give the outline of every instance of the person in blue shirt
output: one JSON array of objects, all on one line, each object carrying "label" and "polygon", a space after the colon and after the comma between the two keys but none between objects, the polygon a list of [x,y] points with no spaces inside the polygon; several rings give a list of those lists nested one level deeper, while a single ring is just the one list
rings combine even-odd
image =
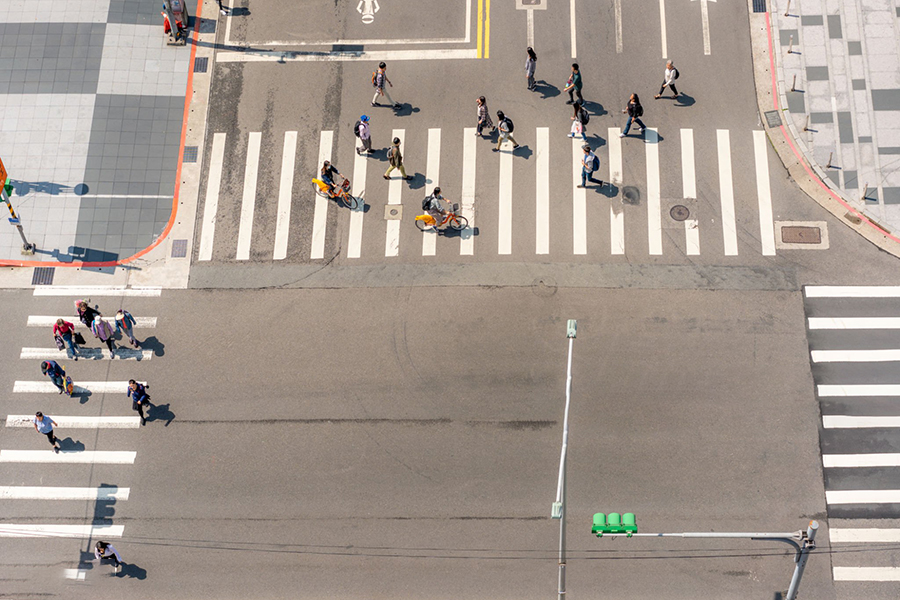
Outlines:
[{"label": "person in blue shirt", "polygon": [[62,394],[65,390],[65,372],[59,364],[55,361],[50,360],[41,362],[41,367],[42,373],[49,377],[59,390],[58,394]]},{"label": "person in blue shirt", "polygon": [[146,424],[146,420],[143,410],[145,406],[150,406],[150,398],[146,391],[146,386],[132,379],[130,379],[126,394],[133,400],[132,409],[139,413],[142,426]]},{"label": "person in blue shirt", "polygon": [[58,439],[55,435],[53,427],[57,424],[48,416],[44,416],[42,412],[38,411],[32,421],[36,431],[47,436],[49,441],[53,447],[53,451],[58,454],[60,450],[58,446]]}]

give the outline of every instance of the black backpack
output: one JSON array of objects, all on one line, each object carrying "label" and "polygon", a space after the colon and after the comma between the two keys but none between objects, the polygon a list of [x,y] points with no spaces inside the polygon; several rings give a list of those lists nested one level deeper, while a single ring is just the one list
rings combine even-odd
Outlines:
[{"label": "black backpack", "polygon": [[422,211],[426,211],[430,210],[432,197],[431,196],[427,196],[423,199],[422,204]]},{"label": "black backpack", "polygon": [[508,133],[513,133],[514,129],[514,125],[512,121],[509,117],[504,117],[504,121],[506,122],[508,129]]},{"label": "black backpack", "polygon": [[635,116],[639,118],[639,117],[643,116],[643,109],[642,105],[638,104],[636,105],[635,106]]},{"label": "black backpack", "polygon": [[579,111],[579,120],[583,125],[587,125],[588,124],[590,119],[589,115],[586,110],[585,111],[582,107]]},{"label": "black backpack", "polygon": [[361,120],[357,120],[354,126],[354,133],[356,137],[360,136],[359,132],[359,128],[361,124]]},{"label": "black backpack", "polygon": [[677,68],[674,68],[674,79],[676,79],[677,80],[679,78],[680,74]]}]

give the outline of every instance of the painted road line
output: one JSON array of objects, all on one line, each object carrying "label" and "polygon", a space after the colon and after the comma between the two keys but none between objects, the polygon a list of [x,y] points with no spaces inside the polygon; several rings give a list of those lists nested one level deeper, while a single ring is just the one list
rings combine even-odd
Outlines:
[{"label": "painted road line", "polygon": [[[776,255],[774,222],[767,156],[767,139],[764,131],[758,130],[753,132],[756,169],[757,190],[760,224],[760,236],[763,256],[772,256]],[[703,0],[704,7],[707,2]]]},{"label": "painted road line", "polygon": [[261,132],[250,132],[248,138],[248,148],[245,169],[243,194],[242,199],[236,256],[236,260],[249,260],[257,184],[261,141]]},{"label": "painted road line", "polygon": [[571,48],[571,58],[573,59],[577,58],[576,29],[576,0],[570,0],[570,32],[571,38],[570,42]]},{"label": "painted road line", "polygon": [[484,0],[477,0],[477,24],[476,33],[477,37],[476,42],[476,58],[480,60],[483,56],[484,15]]},{"label": "painted road line", "polygon": [[900,298],[900,286],[805,286],[804,293],[807,298]]},{"label": "painted road line", "polygon": [[900,529],[892,528],[831,528],[828,534],[829,538],[832,543],[900,543]]},{"label": "painted road line", "polygon": [[616,35],[616,53],[623,53],[622,15],[621,6],[621,0],[615,0],[614,3],[615,23]]},{"label": "painted road line", "polygon": [[[386,220],[385,257],[395,257],[399,255],[400,230],[401,220]],[[402,187],[403,181],[400,177],[400,174],[396,168],[392,173],[391,179],[389,183],[388,198],[388,205],[401,205]],[[395,128],[392,132],[392,138],[400,138],[401,149],[404,149],[405,134],[405,130]],[[397,176],[393,176],[396,172]]]},{"label": "painted road line", "polygon": [[900,503],[900,490],[826,490],[826,504],[862,504],[885,503]]},{"label": "painted road line", "polygon": [[83,581],[86,579],[87,569],[65,569],[64,574],[65,578],[74,580]]},{"label": "painted road line", "polygon": [[224,150],[226,138],[226,133],[214,133],[210,159],[206,195],[204,203],[204,208],[198,256],[199,261],[211,261],[222,174],[224,162]]},{"label": "painted road line", "polygon": [[527,9],[526,21],[527,41],[528,47],[534,47],[534,13],[533,9]]},{"label": "painted road line", "polygon": [[100,297],[159,297],[161,294],[161,287],[131,287],[131,288],[111,286],[39,286],[34,288],[33,296],[49,296]]},{"label": "painted road line", "polygon": [[[704,55],[710,55],[711,53],[709,23],[708,0],[700,0],[703,37],[704,45]],[[711,0],[715,2],[717,0]]]},{"label": "painted road line", "polygon": [[[687,199],[697,199],[693,129],[680,129],[681,141],[682,171],[683,197]],[[698,219],[685,219],[686,255],[700,255],[699,227]]]},{"label": "painted road line", "polygon": [[[67,358],[66,350],[61,351],[54,348],[37,348],[25,347],[21,350],[20,359],[62,360]],[[151,350],[140,350],[124,348],[118,348],[116,352],[115,360],[150,360],[153,354]],[[79,352],[78,356],[89,360],[112,359],[108,349],[86,348],[82,347]]]},{"label": "painted road line", "polygon": [[[66,416],[52,415],[53,419],[60,428],[91,429],[113,429],[140,428],[140,418],[136,416],[97,417],[89,416]],[[19,427],[32,428],[34,415],[8,415],[6,421],[6,427]]]},{"label": "painted road line", "polygon": [[[439,187],[440,171],[440,161],[441,129],[437,128],[429,128],[428,134],[426,169],[425,196],[430,195],[435,187]],[[423,232],[422,251],[422,256],[434,256],[436,251],[436,244],[438,235],[436,230],[430,229]]]},{"label": "painted road line", "polygon": [[665,59],[667,58],[667,46],[666,23],[665,4],[665,0],[659,0],[660,13],[661,33],[661,38],[662,58]]},{"label": "painted road line", "polygon": [[550,210],[550,177],[549,154],[550,136],[548,127],[539,127],[536,131],[536,238],[536,254],[541,255],[549,254]]},{"label": "painted road line", "polygon": [[485,6],[484,40],[483,58],[488,59],[490,55],[489,51],[490,45],[490,4],[491,0],[484,0]]},{"label": "painted road line", "polygon": [[28,524],[0,523],[0,537],[15,538],[86,538],[91,539],[118,538],[122,537],[124,530],[124,525],[73,525],[51,524]]},{"label": "painted road line", "polygon": [[498,254],[503,255],[511,254],[512,232],[512,193],[513,159],[512,150],[503,149],[500,153],[499,188],[499,199],[498,203],[499,211]]},{"label": "painted road line", "polygon": [[896,384],[848,384],[844,385],[830,384],[818,384],[817,389],[818,397],[885,397],[896,396],[900,397],[900,385]]},{"label": "painted road line", "polygon": [[822,455],[824,468],[846,468],[869,467],[895,467],[900,466],[900,454],[896,453],[876,453],[872,454],[844,454]]},{"label": "painted road line", "polygon": [[474,218],[475,200],[476,165],[476,128],[463,128],[463,156],[462,173],[461,196],[462,214],[468,221],[468,227],[460,235],[460,255],[466,255],[470,256],[474,254],[474,234],[475,222]]},{"label": "painted road line", "polygon": [[823,428],[828,429],[859,428],[896,428],[900,427],[900,416],[860,416],[838,415],[823,415]]},{"label": "painted road line", "polygon": [[394,50],[358,51],[320,51],[300,52],[288,50],[279,51],[267,50],[254,51],[250,50],[226,51],[218,51],[215,56],[216,63],[223,63],[276,62],[280,63],[295,62],[355,62],[425,60],[460,60],[481,58],[475,48],[443,49]]},{"label": "painted road line", "polygon": [[[30,315],[27,320],[27,327],[53,327],[59,318],[63,318],[67,320],[72,317],[45,316]],[[157,317],[135,317],[135,321],[134,328],[155,328],[157,324]],[[115,316],[101,318],[115,327]]]},{"label": "painted road line", "polygon": [[732,169],[730,149],[730,137],[729,130],[717,130],[719,177],[720,198],[721,204],[724,247],[726,257],[738,255],[735,207],[734,203]]},{"label": "painted road line", "polygon": [[582,164],[584,153],[581,147],[584,143],[581,139],[572,138],[573,180],[572,184],[573,194],[573,255],[587,255],[587,220],[586,189],[581,187]]},{"label": "painted road line", "polygon": [[815,350],[811,351],[812,361],[816,363],[837,362],[889,362],[900,361],[900,349],[879,349],[877,350]]},{"label": "painted road line", "polygon": [[362,236],[365,211],[365,190],[367,171],[367,153],[361,154],[357,151],[354,161],[354,165],[352,195],[358,199],[358,206],[351,211],[348,236],[347,258],[359,258],[361,253]]},{"label": "painted road line", "polygon": [[657,129],[648,127],[644,133],[644,140],[646,149],[647,177],[649,255],[662,255],[661,194],[660,189],[659,154],[659,141]]},{"label": "painted road line", "polygon": [[[324,258],[325,236],[326,232],[328,205],[330,200],[312,191],[315,197],[315,206],[314,211],[310,259],[315,260]],[[318,159],[316,166],[317,175],[326,160],[331,160],[333,140],[333,131],[320,131],[320,137]]]},{"label": "painted road line", "polygon": [[103,501],[112,500],[128,500],[131,489],[105,486],[95,487],[55,487],[33,486],[0,486],[0,499],[64,500],[99,500]]},{"label": "painted road line", "polygon": [[127,451],[77,451],[61,449],[59,455],[51,449],[43,450],[5,450],[0,450],[0,463],[54,463],[77,464],[133,464],[137,452]]},{"label": "painted road line", "polygon": [[[83,394],[88,391],[94,393],[121,393],[124,395],[128,385],[128,381],[97,381],[95,382],[78,382],[75,386],[75,395]],[[58,390],[54,384],[48,380],[41,381],[15,381],[13,393],[56,393]],[[145,385],[146,381],[138,381]]]},{"label": "painted road line", "polygon": [[[609,180],[612,186],[621,192],[623,181],[623,166],[621,146],[620,129],[616,127],[608,129],[608,136],[607,141],[609,149]],[[610,232],[611,254],[616,255],[624,255],[625,245],[624,210],[621,204],[610,202]]]},{"label": "painted road line", "polygon": [[273,256],[273,260],[281,260],[286,258],[288,244],[293,182],[298,131],[285,131],[282,162],[276,220],[275,242]]},{"label": "painted road line", "polygon": [[894,317],[810,317],[808,320],[808,327],[812,330],[861,330],[900,329],[900,318]]},{"label": "painted road line", "polygon": [[880,582],[895,582],[900,581],[900,567],[839,567],[835,566],[833,569],[833,581],[857,581]]}]

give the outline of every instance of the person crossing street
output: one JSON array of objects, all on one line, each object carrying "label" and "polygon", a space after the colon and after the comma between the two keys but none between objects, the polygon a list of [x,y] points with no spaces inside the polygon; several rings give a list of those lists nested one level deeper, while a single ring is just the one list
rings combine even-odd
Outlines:
[{"label": "person crossing street", "polygon": [[52,360],[50,360],[41,362],[41,369],[43,374],[49,377],[52,382],[59,389],[58,394],[63,394],[65,390],[65,372],[57,362]]},{"label": "person crossing street", "polygon": [[513,149],[520,147],[512,135],[514,128],[514,123],[503,112],[498,110],[497,112],[498,122],[497,126],[500,134],[497,146],[491,150],[495,152],[499,152],[504,142],[508,140],[513,143]]},{"label": "person crossing street", "polygon": [[392,88],[392,84],[386,74],[386,63],[381,62],[372,76],[372,83],[375,88],[375,92],[371,104],[373,106],[382,106],[379,102],[379,97],[384,96],[394,109],[400,109],[401,105],[393,100],[385,87],[385,83]]},{"label": "person crossing street", "polygon": [[45,416],[41,411],[38,411],[32,420],[35,430],[40,433],[46,435],[49,441],[53,447],[53,451],[58,454],[60,450],[58,445],[59,439],[55,436],[54,427],[56,424],[49,416]]},{"label": "person crossing street", "polygon": [[388,155],[390,166],[384,174],[383,179],[390,179],[390,173],[395,169],[399,170],[403,179],[408,180],[414,179],[411,176],[407,176],[403,162],[403,158],[400,146],[401,141],[396,136],[393,140],[391,149],[389,150]]},{"label": "person crossing street", "polygon": [[146,391],[147,386],[137,382],[132,378],[129,382],[126,395],[132,399],[132,409],[138,413],[140,417],[140,421],[142,426],[146,424],[146,419],[144,413],[144,407],[151,407],[150,398]]}]

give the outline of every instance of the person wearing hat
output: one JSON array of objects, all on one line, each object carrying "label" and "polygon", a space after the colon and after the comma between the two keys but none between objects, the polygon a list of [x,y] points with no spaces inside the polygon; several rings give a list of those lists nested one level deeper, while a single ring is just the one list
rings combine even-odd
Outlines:
[{"label": "person wearing hat", "polygon": [[53,448],[54,452],[58,454],[59,453],[58,440],[55,435],[53,427],[57,424],[48,416],[44,416],[42,412],[38,411],[32,421],[37,432],[46,435]]},{"label": "person wearing hat", "polygon": [[582,184],[576,187],[585,189],[587,180],[596,183],[598,183],[602,188],[603,184],[602,180],[595,180],[592,173],[599,167],[599,160],[593,152],[589,144],[584,144],[582,147],[584,154],[582,161]]},{"label": "person wearing hat", "polygon": [[61,395],[65,389],[65,373],[61,366],[55,361],[50,360],[41,362],[41,369],[43,374],[49,377],[54,384],[58,389]]},{"label": "person wearing hat", "polygon": [[358,154],[369,153],[373,153],[372,144],[369,126],[369,117],[366,115],[362,115],[357,123],[355,133],[362,143],[362,147],[356,149]]},{"label": "person wearing hat", "polygon": [[388,153],[390,165],[389,167],[383,176],[384,179],[390,179],[390,174],[395,168],[399,170],[404,180],[411,180],[413,177],[407,176],[403,162],[402,154],[400,148],[400,139],[396,137],[392,141],[392,146]]},{"label": "person wearing hat", "polygon": [[399,103],[395,103],[384,86],[386,82],[392,88],[392,84],[386,75],[386,63],[380,62],[377,70],[372,75],[372,84],[376,89],[371,104],[373,106],[382,106],[379,102],[379,96],[384,96],[394,109],[398,109],[402,107]]}]

